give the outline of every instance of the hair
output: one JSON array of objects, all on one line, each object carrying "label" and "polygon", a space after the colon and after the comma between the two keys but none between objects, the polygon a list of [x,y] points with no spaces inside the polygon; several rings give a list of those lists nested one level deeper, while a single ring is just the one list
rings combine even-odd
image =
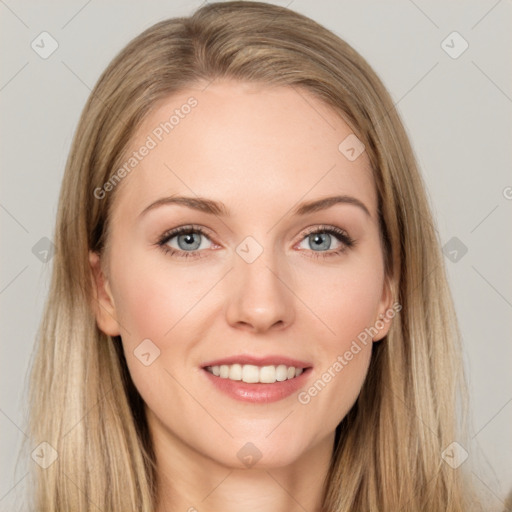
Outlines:
[{"label": "hair", "polygon": [[143,31],[118,53],[99,78],[83,110],[72,143],[61,187],[55,231],[55,246],[50,287],[38,333],[29,386],[29,434],[31,443],[47,442],[58,452],[58,459],[46,469],[34,466],[33,500],[38,511],[155,510],[157,495],[156,463],[141,398],[130,377],[119,336],[109,337],[98,329],[93,311],[94,289],[87,252],[105,250],[109,237],[109,218],[117,188],[100,200],[93,191],[107,182],[124,161],[130,141],[151,109],[160,101],[193,85],[224,78],[270,86],[285,86],[311,93],[338,114],[366,146],[376,186],[385,275],[401,308],[384,340],[372,344],[371,365],[357,401],[336,429],[335,444],[324,491],[322,512],[468,511],[476,501],[463,466],[453,470],[440,455],[454,440],[464,444],[468,401],[461,352],[461,338],[438,237],[424,185],[408,137],[390,96],[371,66],[347,43],[315,21],[286,8],[260,2],[236,1],[206,4],[190,16],[164,20]]}]

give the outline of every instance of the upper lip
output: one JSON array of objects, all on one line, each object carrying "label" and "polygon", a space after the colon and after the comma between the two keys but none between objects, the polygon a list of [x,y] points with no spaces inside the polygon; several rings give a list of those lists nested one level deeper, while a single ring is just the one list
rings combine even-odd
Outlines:
[{"label": "upper lip", "polygon": [[311,363],[284,356],[280,355],[269,355],[264,357],[248,355],[237,355],[210,361],[202,365],[203,368],[214,366],[238,364],[242,365],[247,364],[259,366],[272,366],[285,365],[289,367],[292,366],[296,368],[307,368],[311,366]]}]

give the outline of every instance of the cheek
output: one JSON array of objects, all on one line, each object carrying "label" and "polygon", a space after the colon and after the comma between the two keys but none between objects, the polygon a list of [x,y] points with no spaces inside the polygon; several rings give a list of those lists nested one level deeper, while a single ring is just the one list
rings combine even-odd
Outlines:
[{"label": "cheek", "polygon": [[[340,277],[330,283],[330,297],[322,299],[319,295],[315,295],[315,304],[322,313],[322,322],[314,322],[316,333],[310,331],[310,335],[315,341],[315,359],[319,362],[315,369],[315,376],[310,385],[298,394],[298,400],[304,409],[305,414],[309,415],[317,430],[325,434],[333,430],[347,414],[356,401],[367,375],[373,345],[371,331],[378,299],[375,293],[366,286],[366,281]],[[329,326],[327,334],[325,325]],[[321,330],[322,336],[318,335]]]},{"label": "cheek", "polygon": [[125,334],[124,338],[129,339],[131,343],[137,343],[146,338],[161,340],[165,338],[167,333],[196,305],[210,286],[179,266],[171,269],[164,259],[160,262],[144,254],[135,254],[130,258],[125,258],[116,277],[115,303],[117,317]]},{"label": "cheek", "polygon": [[171,292],[172,286],[164,287],[162,281],[155,280],[152,271],[145,271],[142,275],[135,272],[128,274],[133,277],[127,279],[119,286],[118,295],[119,299],[116,303],[116,311],[118,319],[124,331],[123,339],[129,339],[134,343],[144,338],[157,339],[161,337],[164,332],[172,327],[172,318],[169,314],[178,304],[176,299]]},{"label": "cheek", "polygon": [[[159,261],[142,252],[135,251],[131,254],[119,251],[120,256],[113,280],[116,284],[114,292],[117,318],[119,322],[126,361],[135,384],[144,398],[150,401],[156,390],[167,389],[172,382],[166,370],[179,373],[188,364],[197,339],[202,338],[198,334],[204,326],[202,320],[206,300],[202,300],[218,279],[213,271],[192,271],[180,265],[171,265],[163,258]],[[145,362],[142,355],[150,353]],[[154,359],[147,367],[144,363]]]},{"label": "cheek", "polygon": [[357,260],[353,259],[342,264],[336,268],[323,268],[307,274],[302,283],[303,295],[311,306],[312,312],[316,313],[314,325],[318,326],[326,334],[318,339],[326,341],[323,348],[332,354],[332,350],[343,350],[350,342],[375,324],[382,295],[384,282],[383,269],[379,264],[378,260],[371,258]]},{"label": "cheek", "polygon": [[367,374],[373,344],[372,337],[375,333],[373,329],[378,316],[379,303],[382,297],[383,277],[383,269],[375,257],[362,258],[354,258],[336,268],[323,268],[309,274],[306,280],[302,280],[302,295],[308,298],[308,303],[316,314],[309,317],[314,319],[309,328],[304,324],[304,332],[309,332],[309,337],[314,340],[314,354],[320,363],[316,369],[316,378],[312,385],[299,396],[299,402],[311,410],[323,410],[331,412],[325,415],[325,425],[319,424],[318,429],[333,429],[346,414],[356,400]]},{"label": "cheek", "polygon": [[[157,410],[162,399],[161,390],[174,389],[174,394],[178,394],[179,387],[174,388],[174,382],[168,372],[175,373],[172,361],[184,361],[190,348],[182,330],[193,311],[192,307],[204,292],[198,283],[190,283],[186,273],[178,270],[169,271],[169,267],[163,268],[142,254],[124,258],[120,263],[114,293],[117,317],[120,324],[123,347],[129,371],[135,385],[146,403]],[[171,343],[178,338],[181,343]]]}]

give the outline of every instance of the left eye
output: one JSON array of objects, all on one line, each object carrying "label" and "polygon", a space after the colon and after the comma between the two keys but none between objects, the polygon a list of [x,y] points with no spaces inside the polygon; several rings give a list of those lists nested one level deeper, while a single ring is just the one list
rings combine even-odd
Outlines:
[{"label": "left eye", "polygon": [[333,239],[342,245],[338,238],[331,233],[326,230],[315,232],[306,236],[301,244],[307,243],[310,247],[300,247],[302,248],[311,249],[315,251],[330,250]]}]

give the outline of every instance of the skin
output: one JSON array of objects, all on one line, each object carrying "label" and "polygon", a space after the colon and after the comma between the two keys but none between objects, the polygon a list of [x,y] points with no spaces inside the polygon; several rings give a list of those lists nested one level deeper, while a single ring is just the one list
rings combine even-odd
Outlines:
[{"label": "skin", "polygon": [[[150,133],[193,95],[199,104],[118,184],[112,212],[112,229],[107,252],[102,257],[90,252],[91,271],[96,285],[95,312],[99,328],[109,336],[121,335],[131,377],[145,402],[159,470],[159,511],[231,511],[244,509],[272,511],[319,510],[337,426],[355,402],[365,378],[371,354],[371,341],[307,404],[300,404],[296,394],[271,404],[242,403],[220,392],[206,379],[201,366],[210,360],[237,354],[280,354],[309,362],[314,367],[303,389],[307,389],[347,350],[360,333],[377,321],[392,305],[389,283],[385,277],[377,217],[377,195],[366,152],[350,162],[337,147],[353,131],[336,113],[306,91],[223,80],[191,87],[157,104],[133,138],[130,151],[140,148]],[[209,236],[196,235],[202,257],[181,258],[167,254],[155,243],[164,232],[189,223],[205,227]],[[225,203],[233,215],[224,218],[176,205],[161,206],[138,216],[152,201],[175,194],[204,197]],[[335,226],[348,233],[357,243],[339,254],[323,257],[345,245],[332,236],[326,248],[315,251],[314,237],[307,237],[306,227]],[[370,215],[355,205],[342,203],[304,216],[292,215],[292,210],[300,203],[340,194],[351,195],[365,204]],[[236,247],[249,235],[264,249],[261,255],[250,264],[237,254]],[[161,354],[147,367],[133,354],[138,345],[149,337]],[[246,467],[236,455],[250,441],[263,456],[254,466]],[[384,338],[390,327],[389,321],[372,340]],[[167,243],[179,250],[178,237]]]}]

